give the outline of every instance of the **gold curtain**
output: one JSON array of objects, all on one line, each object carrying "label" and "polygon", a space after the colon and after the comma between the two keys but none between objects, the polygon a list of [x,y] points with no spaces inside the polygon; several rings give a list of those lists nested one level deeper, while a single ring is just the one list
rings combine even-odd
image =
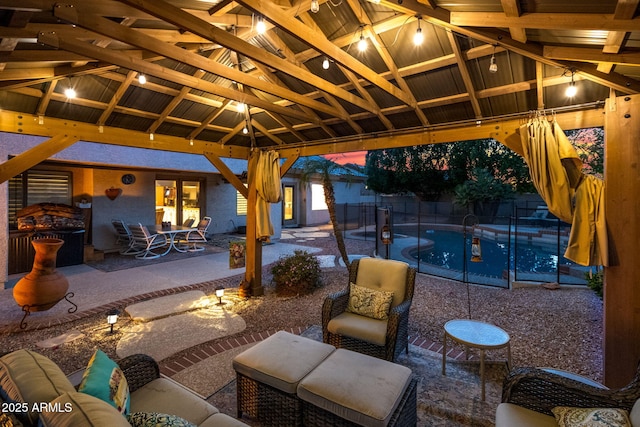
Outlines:
[{"label": "gold curtain", "polygon": [[531,178],[538,192],[547,204],[549,211],[563,221],[572,224],[568,245],[564,257],[582,265],[608,265],[608,250],[604,204],[604,181],[581,172],[582,165],[576,151],[556,121],[551,124],[545,117],[538,117],[521,126],[520,131],[523,155],[529,167]]},{"label": "gold curtain", "polygon": [[279,154],[274,151],[255,151],[250,160],[255,165],[249,169],[255,171],[255,182],[258,195],[256,205],[256,238],[260,240],[269,240],[270,236],[274,234],[274,228],[270,218],[270,208],[269,203],[276,203],[282,200]]}]

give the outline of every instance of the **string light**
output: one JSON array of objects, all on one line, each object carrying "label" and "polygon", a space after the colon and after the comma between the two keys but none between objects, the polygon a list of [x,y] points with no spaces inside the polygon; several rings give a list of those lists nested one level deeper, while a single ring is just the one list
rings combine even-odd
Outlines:
[{"label": "string light", "polygon": [[143,85],[146,84],[147,80],[145,75],[140,73],[138,76],[138,82]]},{"label": "string light", "polygon": [[65,96],[69,99],[73,99],[76,98],[77,94],[77,93],[73,87],[69,86],[64,91]]},{"label": "string light", "polygon": [[324,70],[328,70],[330,66],[330,62],[328,58],[326,57],[325,57],[322,63],[322,67]]},{"label": "string light", "polygon": [[577,93],[577,88],[575,85],[574,77],[575,71],[571,70],[570,69],[571,75],[571,81],[565,92],[565,95],[570,98],[573,98]]},{"label": "string light", "polygon": [[363,31],[361,28],[361,32],[359,40],[357,46],[359,51],[362,52],[366,51],[367,47],[367,42],[363,35]]},{"label": "string light", "polygon": [[313,13],[317,13],[319,10],[319,4],[318,0],[312,0],[311,3],[310,7],[310,11]]},{"label": "string light", "polygon": [[236,106],[236,108],[237,112],[242,113],[244,112],[245,108],[245,104],[241,102],[238,102]]},{"label": "string light", "polygon": [[248,135],[248,129],[246,125],[246,123],[243,129],[242,128],[242,133],[246,135],[247,133]]},{"label": "string light", "polygon": [[498,70],[498,66],[496,62],[495,54],[496,46],[494,45],[493,53],[491,58],[490,61],[489,72],[494,73],[496,73]]},{"label": "string light", "polygon": [[256,31],[260,34],[264,34],[266,30],[266,24],[262,16],[258,16],[258,18],[256,26]]},{"label": "string light", "polygon": [[415,46],[420,46],[424,41],[424,35],[420,26],[420,18],[419,16],[417,20],[418,22],[418,27],[415,34],[414,33],[413,42]]}]

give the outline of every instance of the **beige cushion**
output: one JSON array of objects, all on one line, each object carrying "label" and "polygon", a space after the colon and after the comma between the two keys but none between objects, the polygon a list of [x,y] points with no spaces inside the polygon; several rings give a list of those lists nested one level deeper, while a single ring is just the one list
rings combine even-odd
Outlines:
[{"label": "beige cushion", "polygon": [[290,394],[295,393],[299,381],[330,355],[335,350],[334,346],[283,331],[279,331],[266,339],[236,356],[232,363],[234,370],[257,381],[271,386]]},{"label": "beige cushion", "polygon": [[380,320],[388,319],[390,309],[393,298],[393,292],[385,291],[380,291],[360,286],[350,283],[350,291],[348,303],[346,311],[368,317]]},{"label": "beige cushion", "polygon": [[65,393],[75,391],[74,387],[59,367],[52,361],[45,356],[29,350],[21,349],[0,357],[0,387],[2,395],[9,401],[24,402],[28,403],[29,412],[17,415],[20,420],[29,424],[36,424],[38,419],[38,412],[30,412],[34,403],[49,402]]},{"label": "beige cushion", "polygon": [[630,418],[631,424],[635,427],[640,427],[640,399],[638,399],[635,403],[630,412]]},{"label": "beige cushion", "polygon": [[343,349],[338,349],[300,382],[296,393],[302,400],[333,413],[342,418],[361,425],[377,427],[387,425],[412,378],[412,373],[409,368],[393,363],[355,352]]},{"label": "beige cushion", "polygon": [[628,410],[614,408],[584,408],[560,406],[552,409],[559,427],[631,427]]},{"label": "beige cushion", "polygon": [[44,427],[76,426],[91,427],[101,427],[105,426],[114,427],[131,427],[126,418],[111,405],[100,399],[84,393],[78,392],[70,392],[58,397],[51,402],[52,406],[50,411],[43,411],[40,418]]},{"label": "beige cushion", "polygon": [[142,387],[131,393],[131,401],[130,410],[132,413],[137,412],[158,412],[176,415],[194,424],[198,425],[212,415],[219,412],[216,408],[188,389],[173,381],[167,378],[161,377],[146,384]]},{"label": "beige cushion", "polygon": [[380,291],[380,290],[393,292],[393,299],[392,308],[403,302],[405,298],[406,288],[406,280],[409,267],[407,263],[399,261],[374,258],[363,258],[359,260],[358,271],[355,284],[361,286]]},{"label": "beige cushion", "polygon": [[378,345],[384,346],[386,341],[386,333],[388,320],[379,320],[348,312],[344,312],[329,321],[327,328],[331,333],[355,338]]},{"label": "beige cushion", "polygon": [[210,416],[209,418],[199,425],[199,427],[247,427],[247,424],[240,421],[225,414],[220,413]]},{"label": "beige cushion", "polygon": [[502,403],[498,405],[496,412],[496,427],[558,427],[554,417],[547,415],[510,403]]}]

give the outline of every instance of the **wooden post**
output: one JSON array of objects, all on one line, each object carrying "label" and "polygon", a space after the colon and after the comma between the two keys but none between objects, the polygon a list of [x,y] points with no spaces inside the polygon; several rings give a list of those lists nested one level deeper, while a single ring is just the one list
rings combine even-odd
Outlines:
[{"label": "wooden post", "polygon": [[257,163],[249,159],[248,166],[248,177],[247,218],[246,241],[246,262],[245,279],[249,284],[251,288],[251,296],[259,296],[263,295],[264,291],[262,284],[262,243],[256,239],[256,231],[257,216],[256,203],[258,195],[256,188],[255,175],[255,168]]},{"label": "wooden post", "polygon": [[604,269],[604,381],[609,388],[617,388],[628,384],[633,377],[640,359],[640,263],[637,258],[640,232],[640,210],[638,206],[638,196],[640,192],[640,104],[640,94],[607,99],[606,108],[605,143],[605,204],[610,253],[610,266]]}]

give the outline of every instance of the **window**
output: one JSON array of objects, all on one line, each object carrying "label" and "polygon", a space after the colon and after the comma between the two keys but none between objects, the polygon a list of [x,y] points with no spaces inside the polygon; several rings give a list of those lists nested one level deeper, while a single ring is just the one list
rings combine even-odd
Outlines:
[{"label": "window", "polygon": [[319,184],[312,184],[311,187],[312,210],[327,210],[328,208],[325,201],[324,191],[324,187]]},{"label": "window", "polygon": [[30,170],[10,179],[8,184],[9,190],[9,194],[8,211],[10,228],[17,229],[16,219],[16,215],[19,210],[28,206],[39,203],[56,203],[72,205],[72,177],[71,172],[55,171]]},{"label": "window", "polygon": [[[240,192],[236,191],[236,203],[237,201],[236,210],[236,214],[239,216],[246,216],[247,214],[247,199]],[[246,186],[247,188],[247,184],[243,184]]]}]

